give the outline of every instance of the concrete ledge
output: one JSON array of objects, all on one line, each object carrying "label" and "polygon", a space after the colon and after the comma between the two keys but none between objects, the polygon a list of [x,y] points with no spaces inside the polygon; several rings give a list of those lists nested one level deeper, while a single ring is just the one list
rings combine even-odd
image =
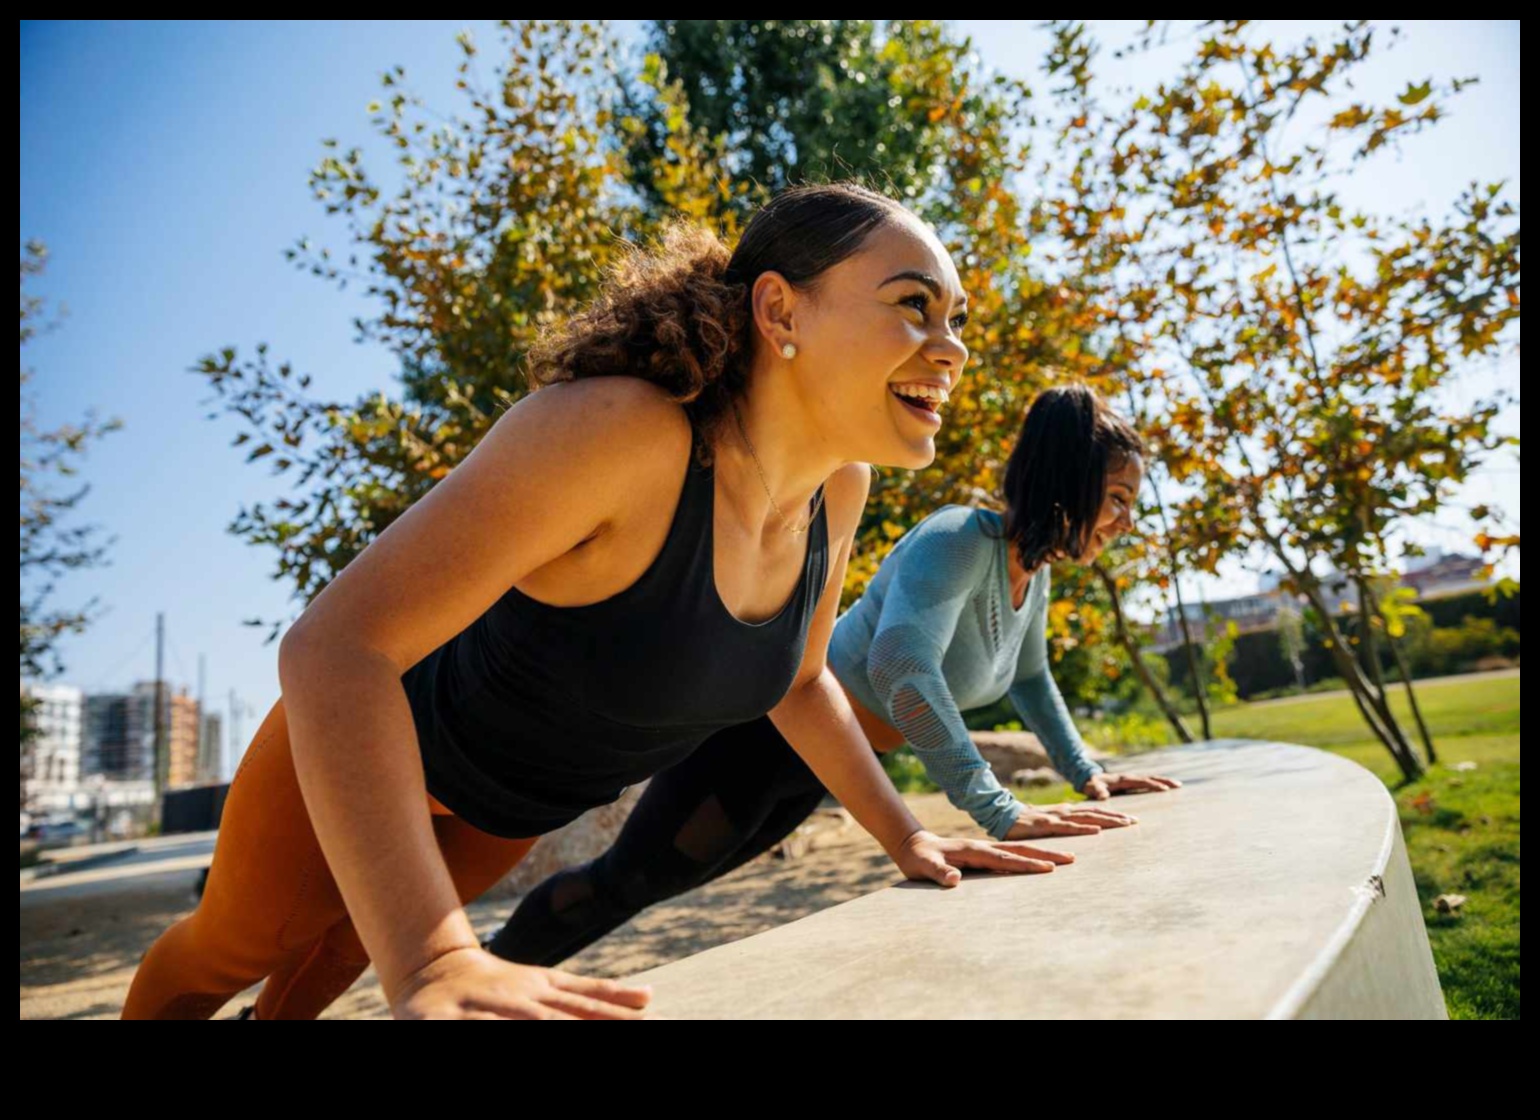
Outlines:
[{"label": "concrete ledge", "polygon": [[655,987],[654,1007],[662,1016],[686,1018],[1447,1018],[1392,798],[1380,780],[1357,764],[1327,752],[1285,744],[1224,740],[1153,752],[1112,765],[1171,774],[1185,783],[1177,793],[1117,798],[1116,807],[1138,814],[1141,824],[1095,836],[1041,842],[1077,854],[1078,863],[1038,876],[969,875],[956,890],[905,882],[757,935],[634,976]]}]

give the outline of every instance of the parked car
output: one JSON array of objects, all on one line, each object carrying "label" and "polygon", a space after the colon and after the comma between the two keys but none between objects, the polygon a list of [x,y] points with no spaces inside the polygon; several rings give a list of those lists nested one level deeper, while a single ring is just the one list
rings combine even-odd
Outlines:
[{"label": "parked car", "polygon": [[52,841],[72,839],[86,834],[88,829],[77,820],[65,819],[63,820],[49,820],[34,822],[28,830],[28,836],[39,841]]}]

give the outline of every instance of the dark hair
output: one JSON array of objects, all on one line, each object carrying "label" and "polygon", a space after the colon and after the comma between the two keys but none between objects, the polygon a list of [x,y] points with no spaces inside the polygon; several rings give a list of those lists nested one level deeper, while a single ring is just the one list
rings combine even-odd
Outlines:
[{"label": "dark hair", "polygon": [[[688,410],[699,434],[709,431],[745,389],[754,336],[750,297],[755,280],[765,271],[775,271],[800,288],[813,289],[820,274],[858,252],[872,231],[906,212],[898,202],[853,181],[792,186],[778,193],[752,215],[733,252],[710,230],[683,218],[666,222],[655,244],[627,252],[609,274],[598,296],[587,308],[542,334],[531,349],[529,375],[534,386],[608,374],[638,376],[663,387]],[[709,445],[702,439],[697,450],[702,461],[709,461]]]},{"label": "dark hair", "polygon": [[1106,478],[1130,457],[1145,455],[1145,444],[1136,430],[1084,383],[1073,383],[1042,390],[1031,404],[1007,464],[1003,487],[1006,510],[1003,524],[1024,568],[1031,570],[1060,556],[1075,557],[1083,554],[1096,525],[1105,496]]}]

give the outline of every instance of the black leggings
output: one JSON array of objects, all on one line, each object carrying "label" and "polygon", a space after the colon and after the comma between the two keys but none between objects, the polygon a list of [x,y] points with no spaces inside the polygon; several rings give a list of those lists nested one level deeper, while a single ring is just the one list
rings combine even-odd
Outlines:
[{"label": "black leggings", "polygon": [[653,776],[612,846],[597,859],[553,874],[523,898],[513,915],[485,947],[498,956],[514,962],[551,967],[582,950],[652,904],[680,894],[728,872],[764,852],[795,830],[819,805],[827,791],[767,717],[719,731],[678,764]]}]

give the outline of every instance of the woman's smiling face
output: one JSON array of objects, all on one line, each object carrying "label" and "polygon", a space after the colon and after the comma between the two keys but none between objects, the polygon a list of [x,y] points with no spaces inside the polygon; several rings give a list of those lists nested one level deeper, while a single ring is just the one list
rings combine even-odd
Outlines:
[{"label": "woman's smiling face", "polygon": [[934,438],[943,421],[944,407],[961,376],[969,355],[959,336],[967,317],[967,301],[951,258],[930,229],[914,217],[895,211],[895,217],[872,231],[859,251],[820,274],[812,288],[798,291],[771,313],[774,329],[761,317],[774,360],[786,340],[796,345],[796,355],[784,361],[823,443],[841,459],[914,469],[930,465],[936,454]]},{"label": "woman's smiling face", "polygon": [[1087,540],[1087,549],[1076,561],[1082,564],[1090,564],[1116,538],[1133,528],[1133,511],[1143,476],[1143,458],[1138,455],[1130,455],[1115,469],[1108,472],[1103,501],[1095,527]]}]

